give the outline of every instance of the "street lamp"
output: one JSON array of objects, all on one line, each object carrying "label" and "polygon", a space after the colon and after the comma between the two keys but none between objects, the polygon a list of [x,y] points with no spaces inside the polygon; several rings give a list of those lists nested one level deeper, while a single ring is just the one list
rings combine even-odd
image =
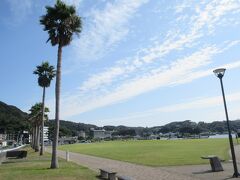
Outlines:
[{"label": "street lamp", "polygon": [[226,103],[224,90],[223,85],[222,79],[226,70],[225,68],[218,68],[220,69],[216,69],[213,71],[214,73],[220,80],[222,93],[224,105],[226,117],[227,127],[228,128],[229,140],[231,152],[233,165],[234,168],[234,172],[233,177],[239,177],[240,175],[238,172],[236,160],[234,148],[233,143],[231,132],[229,124],[229,120],[228,116],[227,107]]}]

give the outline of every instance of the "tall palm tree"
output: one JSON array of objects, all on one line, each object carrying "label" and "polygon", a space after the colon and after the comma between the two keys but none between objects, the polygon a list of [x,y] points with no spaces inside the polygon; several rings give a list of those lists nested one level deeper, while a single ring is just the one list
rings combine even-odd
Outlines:
[{"label": "tall palm tree", "polygon": [[49,36],[47,42],[51,42],[52,46],[58,45],[57,64],[57,73],[56,77],[55,96],[56,100],[55,113],[55,122],[54,137],[52,149],[52,155],[51,168],[58,168],[57,150],[59,131],[59,114],[60,96],[61,74],[62,52],[62,47],[69,45],[72,40],[74,34],[78,35],[82,29],[82,22],[80,17],[76,14],[76,10],[74,6],[70,6],[66,4],[60,0],[57,1],[54,7],[46,6],[47,13],[40,18],[40,24],[44,26],[44,31],[47,31]]},{"label": "tall palm tree", "polygon": [[42,64],[38,66],[37,66],[36,70],[33,73],[37,75],[38,75],[38,85],[42,87],[43,88],[42,103],[42,108],[41,125],[41,142],[40,155],[43,155],[44,151],[44,118],[45,100],[45,89],[50,86],[51,82],[51,81],[55,76],[56,72],[55,74],[54,66],[49,65],[49,63],[47,62],[42,62]]}]

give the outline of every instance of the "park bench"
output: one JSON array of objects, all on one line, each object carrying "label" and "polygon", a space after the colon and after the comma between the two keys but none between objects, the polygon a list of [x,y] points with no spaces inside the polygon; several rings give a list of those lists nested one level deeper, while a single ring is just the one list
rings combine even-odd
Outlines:
[{"label": "park bench", "polygon": [[26,158],[27,156],[27,151],[7,151],[6,154],[6,158],[18,158],[18,159],[22,158]]},{"label": "park bench", "polygon": [[223,170],[223,168],[221,164],[221,160],[217,157],[219,156],[212,155],[210,156],[204,156],[200,158],[205,159],[209,159],[210,164],[211,166],[212,172],[224,171]]},{"label": "park bench", "polygon": [[123,176],[117,175],[116,178],[117,176],[117,180],[133,180],[133,179],[127,176]]},{"label": "park bench", "polygon": [[116,173],[118,173],[111,170],[103,169],[99,169],[100,171],[100,177],[105,179],[112,180],[116,180]]}]

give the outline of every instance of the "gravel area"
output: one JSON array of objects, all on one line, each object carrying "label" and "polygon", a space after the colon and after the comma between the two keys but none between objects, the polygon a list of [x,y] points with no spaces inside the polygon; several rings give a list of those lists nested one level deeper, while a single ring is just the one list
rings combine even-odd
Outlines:
[{"label": "gravel area", "polygon": [[[228,162],[222,163],[224,171],[220,172],[210,172],[211,168],[209,164],[203,165],[178,166],[164,167],[152,167],[140,165],[133,164],[131,163],[113,160],[97,157],[75,153],[69,152],[69,160],[81,165],[98,172],[100,168],[106,169],[110,169],[117,172],[119,175],[128,176],[136,180],[215,180],[232,179],[233,170],[232,163]],[[236,156],[240,163],[240,146],[235,146]],[[58,156],[65,159],[66,157],[66,152],[58,150]],[[50,149],[47,149],[48,152],[51,152]],[[238,162],[238,167],[240,168],[240,164]]]}]

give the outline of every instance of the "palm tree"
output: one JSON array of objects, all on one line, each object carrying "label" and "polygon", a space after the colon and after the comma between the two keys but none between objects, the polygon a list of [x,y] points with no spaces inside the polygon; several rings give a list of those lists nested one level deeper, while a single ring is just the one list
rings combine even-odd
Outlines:
[{"label": "palm tree", "polygon": [[54,136],[52,150],[52,155],[51,168],[58,168],[57,150],[59,131],[59,114],[60,96],[61,74],[62,52],[62,47],[69,45],[72,40],[74,34],[78,35],[82,29],[82,22],[80,17],[76,14],[76,10],[74,6],[70,6],[66,4],[60,0],[57,1],[54,7],[46,6],[47,13],[40,18],[40,24],[44,26],[44,31],[47,31],[49,36],[47,42],[51,42],[52,46],[58,45],[57,64],[56,84],[55,89],[56,106],[55,107],[55,123]]},{"label": "palm tree", "polygon": [[47,62],[43,62],[41,65],[37,66],[36,70],[33,73],[37,75],[38,75],[38,85],[42,87],[43,88],[42,103],[42,109],[41,126],[41,144],[40,155],[43,155],[44,151],[43,148],[44,150],[44,117],[45,99],[45,88],[49,87],[52,79],[55,77],[55,73],[54,66],[49,65],[49,63]]},{"label": "palm tree", "polygon": [[[29,111],[30,111],[29,119],[27,120],[31,123],[32,129],[32,147],[36,152],[39,151],[39,144],[40,136],[39,138],[40,127],[42,119],[42,103],[35,103],[37,104],[33,105]],[[46,106],[44,109],[45,113],[50,111],[49,110]],[[45,114],[45,118],[47,119],[47,115]]]}]

